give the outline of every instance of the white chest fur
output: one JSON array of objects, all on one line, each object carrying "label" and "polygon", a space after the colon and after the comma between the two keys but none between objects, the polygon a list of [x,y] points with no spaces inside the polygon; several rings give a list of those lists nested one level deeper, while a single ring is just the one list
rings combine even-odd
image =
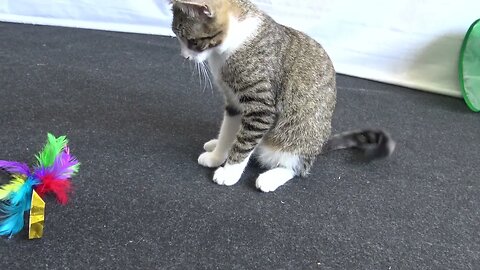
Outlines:
[{"label": "white chest fur", "polygon": [[234,92],[223,79],[221,74],[221,70],[225,63],[227,59],[226,55],[222,55],[217,53],[214,53],[209,56],[208,63],[211,72],[214,78],[215,83],[218,89],[223,92],[224,95],[228,104],[234,105],[238,107],[239,105],[238,99],[234,93]]},{"label": "white chest fur", "polygon": [[233,92],[222,79],[222,74],[221,76],[222,69],[229,57],[234,54],[234,52],[240,48],[256,35],[259,27],[262,21],[260,18],[254,17],[248,17],[241,21],[232,16],[230,16],[228,32],[222,44],[210,53],[207,59],[210,70],[218,87],[223,91],[228,101],[232,103],[237,103],[238,101],[234,96]]},{"label": "white chest fur", "polygon": [[214,76],[219,76],[222,67],[227,59],[237,50],[255,36],[261,23],[261,19],[256,17],[248,17],[241,21],[230,15],[229,23],[229,27],[227,31],[227,35],[221,45],[214,49],[209,55],[207,60],[211,70]]}]

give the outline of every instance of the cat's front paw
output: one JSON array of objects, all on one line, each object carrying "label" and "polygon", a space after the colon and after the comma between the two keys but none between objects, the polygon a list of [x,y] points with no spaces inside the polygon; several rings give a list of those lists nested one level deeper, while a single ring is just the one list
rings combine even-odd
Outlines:
[{"label": "cat's front paw", "polygon": [[212,152],[205,152],[199,156],[198,161],[199,164],[205,167],[211,168],[215,168],[220,166],[221,165],[225,162],[226,158],[218,155]]},{"label": "cat's front paw", "polygon": [[203,147],[205,151],[209,152],[213,152],[215,149],[217,145],[218,141],[217,139],[213,139],[211,140],[206,143],[205,143]]},{"label": "cat's front paw", "polygon": [[236,184],[240,179],[243,172],[244,166],[240,165],[242,164],[232,165],[227,164],[223,167],[219,167],[215,172],[213,179],[214,182],[220,185],[230,186]]},{"label": "cat's front paw", "polygon": [[235,184],[239,181],[241,174],[240,175],[233,173],[227,169],[223,167],[219,167],[215,172],[213,179],[214,182],[220,185],[231,186]]}]

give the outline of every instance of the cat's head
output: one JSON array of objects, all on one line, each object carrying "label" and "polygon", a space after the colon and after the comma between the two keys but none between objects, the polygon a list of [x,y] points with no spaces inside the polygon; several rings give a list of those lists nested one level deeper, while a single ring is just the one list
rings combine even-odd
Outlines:
[{"label": "cat's head", "polygon": [[173,14],[172,29],[179,41],[181,46],[182,54],[185,58],[199,62],[203,62],[208,58],[212,51],[222,45],[227,33],[229,20],[228,19],[227,5],[228,1],[224,0],[171,0]]}]

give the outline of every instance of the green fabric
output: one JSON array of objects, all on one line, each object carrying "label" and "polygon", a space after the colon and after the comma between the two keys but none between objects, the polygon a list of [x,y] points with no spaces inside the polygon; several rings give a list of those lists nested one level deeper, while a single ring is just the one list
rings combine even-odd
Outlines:
[{"label": "green fabric", "polygon": [[480,18],[471,26],[467,33],[461,49],[459,70],[460,82],[464,98],[470,109],[476,112],[480,112]]}]

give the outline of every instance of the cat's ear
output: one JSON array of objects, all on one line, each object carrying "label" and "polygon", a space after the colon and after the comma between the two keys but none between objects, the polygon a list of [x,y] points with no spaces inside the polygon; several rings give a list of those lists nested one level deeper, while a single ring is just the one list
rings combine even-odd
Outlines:
[{"label": "cat's ear", "polygon": [[190,16],[195,17],[202,16],[206,16],[210,18],[214,17],[214,14],[210,6],[205,3],[205,0],[172,0],[173,4],[174,5],[181,9],[182,11]]}]

